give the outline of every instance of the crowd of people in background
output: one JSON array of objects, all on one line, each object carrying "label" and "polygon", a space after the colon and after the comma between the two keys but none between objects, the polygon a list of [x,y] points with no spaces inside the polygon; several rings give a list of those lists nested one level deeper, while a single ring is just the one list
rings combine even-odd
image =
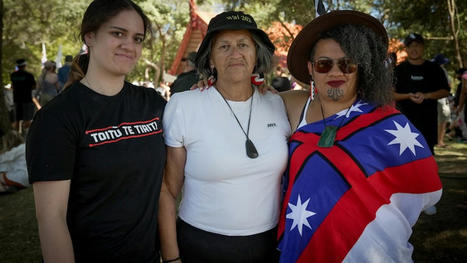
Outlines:
[{"label": "crowd of people in background", "polygon": [[65,56],[65,65],[57,70],[56,62],[52,61],[45,61],[42,65],[41,74],[37,77],[37,81],[33,74],[26,70],[27,64],[27,59],[19,59],[15,61],[16,69],[10,76],[11,83],[5,87],[5,102],[9,111],[10,120],[15,131],[21,133],[25,133],[29,127],[34,114],[38,110],[54,98],[63,89],[66,82],[67,82],[73,57],[70,55]]},{"label": "crowd of people in background", "polygon": [[[16,62],[16,73],[11,75],[11,83],[5,86],[5,101],[14,130],[22,132],[28,129],[34,112],[39,109],[62,91],[68,79],[73,59],[72,55],[66,55],[63,66],[57,70],[56,63],[52,61],[43,62],[41,73],[37,78],[26,70],[27,61],[19,58]],[[430,60],[423,59],[423,64],[436,63],[439,69],[434,81],[442,80],[447,83],[443,89],[449,92],[447,96],[443,91],[443,97],[437,100],[437,122],[436,138],[433,124],[430,132],[426,135],[430,140],[430,148],[439,147],[446,147],[445,140],[461,142],[467,141],[467,128],[465,122],[465,112],[463,108],[466,102],[460,103],[461,95],[465,100],[466,78],[466,68],[458,68],[454,79],[450,77],[445,67],[451,61],[442,54],[438,54]],[[161,81],[156,88],[153,81],[134,81],[132,84],[155,89],[164,99],[169,100],[172,94],[189,90],[198,82],[199,76],[194,67],[194,58],[197,52],[190,52],[186,57],[182,58],[182,72],[173,82]],[[406,80],[397,74],[410,63],[412,51],[407,60],[398,65],[396,52],[388,53],[388,62],[396,68],[394,77],[395,99],[397,107],[410,116],[425,111],[421,110],[403,110],[407,102],[415,107],[426,107],[429,101],[419,104],[399,99],[397,91]],[[279,92],[290,90],[298,90],[307,89],[305,85],[295,80],[284,66],[277,65],[266,83]],[[411,118],[418,122],[424,122],[423,118],[430,119],[432,123],[436,121],[430,116],[434,115],[434,99],[431,108],[431,114],[420,114],[425,117],[418,116]],[[423,44],[423,38],[417,34],[410,34],[422,39],[418,42]],[[23,79],[16,76],[28,76]],[[458,83],[455,87],[453,79]],[[443,71],[444,77],[439,75]],[[412,49],[407,45],[407,50]],[[429,81],[426,83],[434,83]]]}]

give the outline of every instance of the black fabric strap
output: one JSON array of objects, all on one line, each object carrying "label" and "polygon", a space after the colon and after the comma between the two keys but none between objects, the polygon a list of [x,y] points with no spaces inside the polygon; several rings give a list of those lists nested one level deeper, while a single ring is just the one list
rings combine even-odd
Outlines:
[{"label": "black fabric strap", "polygon": [[167,260],[163,260],[162,263],[168,263],[176,261],[181,259],[180,255],[179,257],[172,259]]},{"label": "black fabric strap", "polygon": [[304,105],[300,116],[299,121],[295,130],[297,130],[298,129],[301,122],[304,117],[305,113],[306,106],[308,102],[308,99],[306,100]]}]

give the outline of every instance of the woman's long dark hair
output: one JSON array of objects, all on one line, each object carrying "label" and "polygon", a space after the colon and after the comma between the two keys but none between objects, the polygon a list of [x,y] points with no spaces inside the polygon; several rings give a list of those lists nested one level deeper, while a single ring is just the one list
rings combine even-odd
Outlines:
[{"label": "woman's long dark hair", "polygon": [[[323,33],[319,39],[333,39],[339,44],[346,55],[358,63],[358,74],[357,93],[359,98],[379,105],[385,105],[391,102],[393,98],[392,91],[392,67],[386,63],[387,53],[387,46],[380,36],[375,33],[374,31],[367,27],[348,24],[348,25],[339,26]],[[319,41],[316,41],[311,54],[311,60],[313,60],[316,44]]]},{"label": "woman's long dark hair", "polygon": [[[136,11],[142,18],[144,26],[144,34],[146,37],[146,32],[152,32],[151,22],[139,6],[130,0],[94,0],[88,7],[84,14],[82,21],[79,35],[84,44],[85,42],[85,35],[92,32],[97,32],[102,25],[123,11],[130,10]],[[73,83],[82,79],[87,72],[89,63],[90,52],[88,49],[88,53],[82,54],[75,57],[73,61],[69,75],[69,79],[65,86],[65,88],[69,86]]]}]

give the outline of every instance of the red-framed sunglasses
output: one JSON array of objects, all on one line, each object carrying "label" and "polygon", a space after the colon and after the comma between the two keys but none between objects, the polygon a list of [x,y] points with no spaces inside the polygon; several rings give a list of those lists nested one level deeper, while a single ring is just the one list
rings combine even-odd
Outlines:
[{"label": "red-framed sunglasses", "polygon": [[356,72],[358,68],[358,64],[354,62],[353,61],[352,59],[345,57],[337,59],[325,58],[320,58],[314,61],[312,61],[312,63],[316,72],[321,73],[327,73],[331,70],[335,63],[336,63],[338,67],[344,74],[348,74]]}]

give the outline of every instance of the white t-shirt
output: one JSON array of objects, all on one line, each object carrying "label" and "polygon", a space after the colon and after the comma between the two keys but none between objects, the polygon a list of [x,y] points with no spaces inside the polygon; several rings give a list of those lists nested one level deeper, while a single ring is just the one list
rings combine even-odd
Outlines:
[{"label": "white t-shirt", "polygon": [[[277,95],[271,93],[261,94],[256,90],[253,99],[249,137],[257,149],[259,156],[251,160],[246,154],[245,144],[246,138],[229,108],[216,89],[212,87],[202,92],[197,90],[174,94],[166,106],[163,121],[166,145],[173,147],[185,147],[187,152],[182,200],[179,211],[180,218],[191,225],[203,230],[219,234],[243,236],[260,233],[274,228],[278,222],[280,203],[280,186],[281,176],[287,166],[288,150],[287,140],[290,134],[290,127],[282,99]],[[228,101],[246,133],[250,108],[250,99],[242,102]]]}]

